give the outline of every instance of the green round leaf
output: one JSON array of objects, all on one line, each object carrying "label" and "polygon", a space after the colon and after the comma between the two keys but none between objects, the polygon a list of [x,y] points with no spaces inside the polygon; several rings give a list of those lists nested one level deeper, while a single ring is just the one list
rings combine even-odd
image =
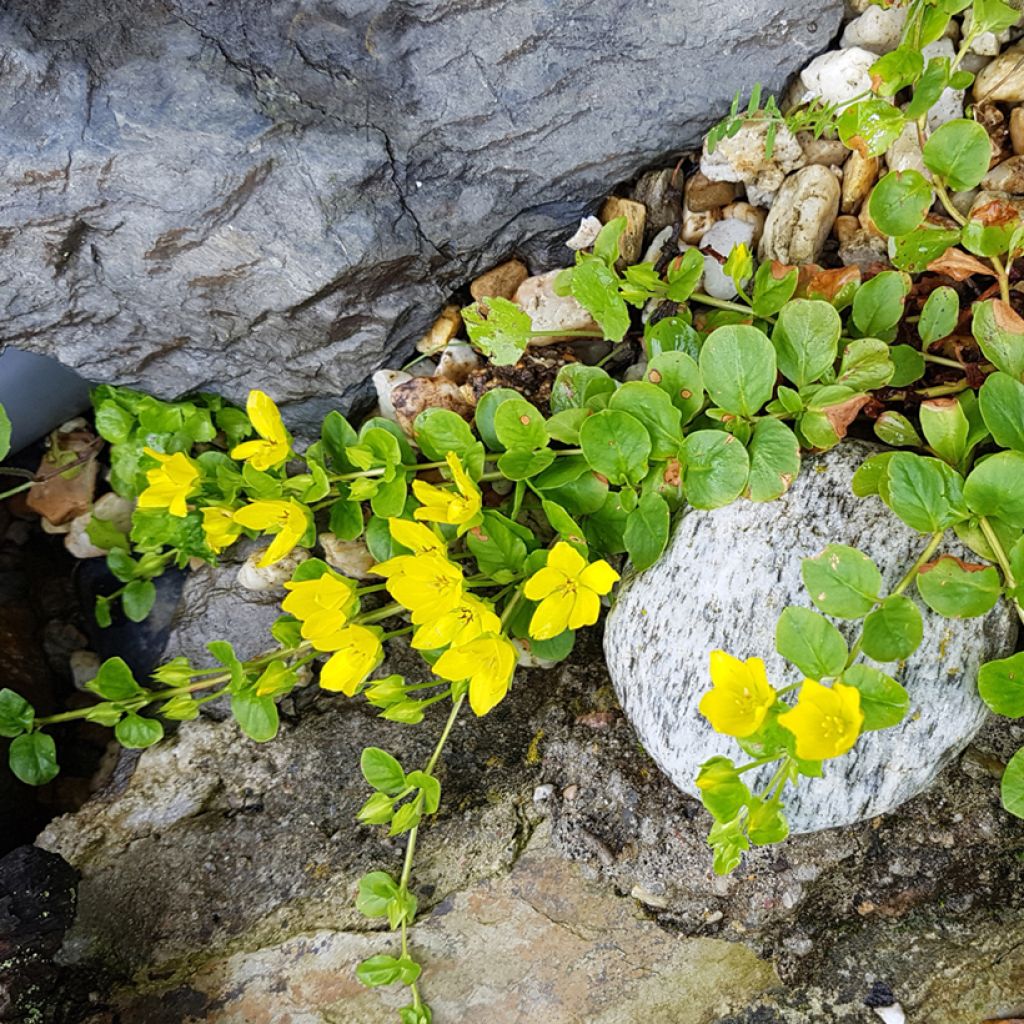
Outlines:
[{"label": "green round leaf", "polygon": [[922,430],[930,448],[951,465],[958,466],[967,453],[970,424],[957,397],[945,397],[924,402],[919,408],[919,416]]},{"label": "green round leaf", "polygon": [[771,397],[777,373],[775,351],[770,340],[761,330],[747,325],[726,325],[715,330],[708,336],[701,351],[699,365],[705,388],[715,404],[728,412],[741,416],[754,416]]},{"label": "green round leaf", "polygon": [[748,452],[735,436],[724,431],[714,430],[701,430],[689,435],[681,451],[683,461],[683,484],[686,499],[694,508],[713,509],[728,504],[741,494],[747,483],[750,467]]},{"label": "green round leaf", "polygon": [[265,742],[276,737],[279,726],[279,715],[276,703],[271,696],[261,697],[250,691],[242,691],[231,696],[231,712],[245,735],[256,742]]},{"label": "green round leaf", "polygon": [[779,420],[772,418],[761,418],[756,421],[748,447],[750,467],[746,494],[753,502],[773,501],[787,491],[799,473],[801,462],[799,443],[793,431]]},{"label": "green round leaf", "polygon": [[983,615],[992,609],[999,599],[1002,591],[999,573],[994,567],[968,564],[950,555],[944,555],[937,560],[923,567],[918,574],[916,582],[920,594],[928,606],[937,613],[946,617],[970,618]]},{"label": "green round leaf", "polygon": [[840,675],[844,670],[849,652],[845,641],[837,629],[823,617],[810,609],[794,606],[787,606],[778,619],[776,630],[776,650],[785,658],[793,664],[807,677],[817,680]]},{"label": "green round leaf", "polygon": [[24,698],[9,688],[0,689],[0,736],[9,738],[17,736],[31,729],[34,721],[34,709]]},{"label": "green round leaf", "polygon": [[964,497],[971,511],[980,516],[994,516],[1012,526],[1024,527],[1024,454],[1015,451],[998,453],[987,458],[976,466],[968,477],[963,490]]},{"label": "green round leaf", "polygon": [[450,450],[462,456],[477,443],[471,429],[464,419],[456,413],[448,409],[438,408],[429,408],[420,413],[416,418],[414,425],[416,440],[430,461],[443,461]]},{"label": "green round leaf", "polygon": [[147,618],[156,598],[156,588],[153,582],[149,580],[135,580],[127,584],[122,594],[122,604],[126,617],[133,622],[142,622]]},{"label": "green round leaf", "polygon": [[390,794],[399,793],[405,786],[405,775],[398,760],[381,748],[367,747],[361,752],[360,769],[368,784],[375,789]]},{"label": "green round leaf", "polygon": [[480,436],[489,451],[500,451],[502,447],[494,430],[494,417],[499,406],[505,401],[522,398],[519,393],[509,388],[498,387],[484,393],[478,401],[474,415],[474,421]]},{"label": "green round leaf", "polygon": [[646,429],[651,440],[651,457],[657,459],[675,457],[682,441],[682,432],[680,411],[673,403],[669,395],[657,385],[648,381],[631,381],[622,384],[609,400],[608,409],[626,412],[636,418]]},{"label": "green round leaf", "polygon": [[497,468],[507,479],[516,481],[530,479],[549,467],[555,460],[555,453],[546,447],[536,451],[517,449],[505,452],[497,459]]},{"label": "green round leaf", "polygon": [[987,300],[973,305],[972,322],[972,333],[986,358],[1002,371],[1018,381],[1024,379],[1024,319],[1011,307],[999,300]]},{"label": "green round leaf", "polygon": [[661,556],[668,542],[670,522],[669,508],[663,497],[656,493],[646,493],[640,499],[636,508],[627,519],[624,532],[624,539],[629,556],[634,568],[639,571],[647,568],[656,563]]},{"label": "green round leaf", "polygon": [[401,971],[401,965],[397,959],[390,955],[382,954],[368,958],[360,963],[356,969],[356,977],[364,985],[368,987],[378,987],[390,984],[400,979]]},{"label": "green round leaf", "polygon": [[908,345],[895,345],[890,348],[889,356],[893,364],[894,370],[889,382],[890,387],[903,387],[920,379],[925,371],[925,361],[921,352]]},{"label": "green round leaf", "polygon": [[861,694],[861,708],[864,715],[863,732],[893,727],[904,719],[909,709],[909,696],[904,688],[892,678],[871,666],[859,663],[849,667],[843,674],[842,682],[858,689]]},{"label": "green round leaf", "polygon": [[737,772],[735,766],[731,760],[721,755],[710,759],[701,765],[696,781],[702,803],[716,820],[725,822],[734,819],[751,797],[750,791]]},{"label": "green round leaf", "polygon": [[592,469],[601,474],[614,484],[636,484],[647,474],[649,456],[651,452],[651,439],[644,425],[633,416],[623,411],[607,409],[596,413],[584,422],[580,430],[580,443],[584,455]]},{"label": "green round leaf", "polygon": [[662,352],[649,360],[645,378],[666,392],[675,407],[680,411],[683,424],[687,423],[699,413],[704,403],[704,387],[697,361],[685,352]]},{"label": "green round leaf", "polygon": [[923,623],[920,611],[915,603],[904,595],[893,595],[886,598],[879,608],[869,613],[864,621],[862,647],[865,653],[876,661],[887,662],[906,659],[918,648],[923,637]]},{"label": "green round leaf", "polygon": [[886,444],[895,447],[912,447],[919,448],[923,447],[923,442],[910,420],[903,414],[893,410],[886,410],[875,421],[873,428],[875,435]]},{"label": "green round leaf", "polygon": [[836,123],[840,138],[848,148],[857,149],[863,156],[880,156],[899,137],[904,127],[905,119],[899,108],[879,97],[871,97],[848,105],[839,116]]},{"label": "green round leaf", "polygon": [[881,574],[874,562],[857,548],[830,543],[819,555],[803,559],[801,570],[804,583],[814,604],[827,614],[842,618],[857,619],[871,611],[877,601],[882,582]]},{"label": "green round leaf", "polygon": [[922,308],[918,328],[922,342],[927,346],[950,335],[957,326],[960,310],[960,303],[958,294],[949,286],[941,286],[930,293]]},{"label": "green round leaf", "polygon": [[1010,760],[1003,775],[1001,782],[1001,796],[1003,807],[1010,813],[1019,818],[1024,818],[1024,749],[1020,749]]},{"label": "green round leaf", "polygon": [[572,408],[582,408],[599,395],[614,392],[618,385],[603,368],[579,363],[570,363],[560,369],[552,386],[550,402],[552,412],[556,413]]},{"label": "green round leaf", "polygon": [[126,700],[141,694],[143,690],[136,681],[126,662],[121,657],[112,657],[103,662],[95,678],[87,684],[87,688],[107,700],[119,701]]},{"label": "green round leaf", "polygon": [[164,733],[163,725],[159,720],[143,717],[134,713],[128,713],[114,727],[115,738],[127,749],[143,749],[153,745],[163,737]]},{"label": "green round leaf", "polygon": [[52,780],[59,772],[54,741],[48,734],[36,732],[16,736],[11,743],[8,755],[10,769],[17,778],[28,785],[42,785]]},{"label": "green round leaf", "polygon": [[924,219],[933,201],[932,186],[919,171],[911,169],[904,171],[891,171],[880,180],[873,190],[869,199],[869,214],[879,229],[886,234],[894,237],[908,234],[919,226]]},{"label": "green round leaf", "polygon": [[874,337],[889,341],[894,336],[895,328],[903,316],[905,299],[910,287],[910,280],[907,274],[894,271],[883,271],[862,285],[854,297],[852,308],[852,320],[863,337]]},{"label": "green round leaf", "polygon": [[884,497],[886,502],[899,517],[913,529],[923,533],[934,533],[968,517],[968,513],[964,503],[964,486],[961,477],[941,460],[905,452],[895,452],[886,467],[888,484]]},{"label": "green round leaf", "polygon": [[890,347],[883,340],[871,338],[862,338],[849,341],[843,349],[842,360],[836,383],[859,392],[878,389],[890,383],[895,372],[895,367],[890,357]]},{"label": "green round leaf", "polygon": [[776,351],[778,370],[798,388],[802,388],[820,378],[835,363],[842,326],[839,314],[831,304],[822,300],[796,299],[786,304],[779,313],[771,339]]},{"label": "green round leaf", "polygon": [[618,291],[618,280],[612,270],[598,259],[588,259],[573,268],[571,279],[571,294],[592,316],[600,326],[606,339],[617,342],[622,340],[630,326],[629,309]]},{"label": "green round leaf", "polygon": [[992,661],[981,666],[978,677],[979,694],[988,707],[997,714],[1012,718],[1024,717],[1024,651],[1008,658]]},{"label": "green round leaf", "polygon": [[[359,878],[356,907],[363,915],[372,918],[387,916],[389,902],[398,894],[398,886],[390,875],[382,871],[373,871]],[[389,809],[392,802],[385,797]],[[379,797],[383,794],[377,793],[374,797]],[[387,820],[391,819],[389,811]]]},{"label": "green round leaf", "polygon": [[494,430],[499,443],[506,449],[519,449],[532,450],[544,447],[548,444],[548,435],[543,414],[534,406],[520,397],[500,403],[494,414]]},{"label": "green round leaf", "polygon": [[789,825],[779,804],[771,800],[765,800],[755,797],[751,800],[747,825],[747,831],[750,841],[758,845],[767,845],[782,842],[789,834]]},{"label": "green round leaf", "polygon": [[980,410],[986,426],[1000,447],[1009,448],[1024,453],[1024,383],[1001,371],[989,376],[984,382],[979,393]]},{"label": "green round leaf", "polygon": [[964,191],[975,188],[987,173],[991,157],[991,144],[987,133],[982,125],[972,120],[955,119],[940,126],[925,143],[923,150],[924,161],[929,170],[941,177],[953,191]]}]

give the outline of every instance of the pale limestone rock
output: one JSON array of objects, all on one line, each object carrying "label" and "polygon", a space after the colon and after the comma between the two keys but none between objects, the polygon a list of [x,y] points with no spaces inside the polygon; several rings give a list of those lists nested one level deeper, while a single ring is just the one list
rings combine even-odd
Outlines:
[{"label": "pale limestone rock", "polygon": [[815,262],[838,214],[840,195],[840,185],[834,173],[827,168],[813,165],[804,168],[787,178],[778,195],[767,218],[759,249],[760,259],[765,260],[774,259],[784,263]]},{"label": "pale limestone rock", "polygon": [[899,46],[907,11],[906,6],[896,6],[885,8],[878,6],[869,6],[864,12],[846,25],[840,40],[840,46],[844,48],[859,47],[879,55],[889,52]]},{"label": "pale limestone rock", "polygon": [[[603,225],[595,215],[582,218],[576,232],[566,241],[566,246],[575,251],[579,251],[589,248],[594,244]],[[520,281],[517,285],[517,289],[524,281]]]},{"label": "pale limestone rock", "polygon": [[460,385],[464,383],[469,373],[483,365],[483,360],[468,342],[452,341],[441,353],[437,366],[437,375]]},{"label": "pale limestone rock", "polygon": [[927,179],[931,181],[931,174],[924,163],[916,123],[908,123],[904,127],[899,137],[893,141],[886,153],[886,163],[890,171],[903,171],[911,169],[918,171]]},{"label": "pale limestone rock", "polygon": [[[864,550],[880,567],[886,588],[892,589],[921,551],[926,539],[902,524],[877,498],[855,499],[849,486],[854,471],[878,446],[848,439],[831,452],[809,458],[791,489],[774,503],[756,504],[744,501],[710,512],[692,511],[682,519],[665,554],[655,567],[626,579],[605,627],[605,652],[617,695],[642,744],[678,788],[696,794],[694,779],[701,763],[716,754],[747,761],[731,738],[714,733],[697,708],[708,686],[709,651],[721,648],[740,658],[764,657],[770,679],[780,686],[800,679],[774,650],[776,619],[786,605],[811,606],[801,579],[801,558],[818,554],[828,543],[845,543]],[[793,832],[809,832],[851,823],[891,811],[927,787],[946,763],[963,749],[989,716],[976,691],[976,673],[982,662],[1009,655],[1015,648],[1017,619],[1004,603],[984,617],[951,622],[928,610],[915,597],[924,618],[924,640],[903,666],[885,665],[882,669],[895,673],[911,695],[912,711],[899,726],[862,736],[852,754],[826,763],[822,779],[804,779],[786,795],[787,813]],[[859,629],[859,623],[842,619],[835,623],[850,643]],[[974,560],[951,535],[941,550]]]},{"label": "pale limestone rock", "polygon": [[318,542],[323,550],[324,560],[333,568],[345,576],[360,579],[366,579],[372,576],[371,569],[376,564],[363,539],[346,541],[338,538],[331,532],[323,532],[318,535]]},{"label": "pale limestone rock", "polygon": [[680,241],[686,245],[699,245],[704,235],[714,223],[721,219],[721,208],[699,213],[691,211],[684,204],[682,222],[680,234]]},{"label": "pale limestone rock", "polygon": [[[554,292],[554,282],[562,270],[557,269],[526,279],[517,290],[513,301],[530,316],[534,329],[540,331],[571,331],[593,329],[598,327],[591,316],[571,295],[559,296]],[[550,344],[562,339],[557,336],[533,339],[533,344]]]},{"label": "pale limestone rock", "polygon": [[767,213],[764,209],[745,202],[734,202],[722,209],[723,219],[737,219],[750,224],[753,228],[752,245],[756,247],[759,243],[762,236]]},{"label": "pale limestone rock", "polygon": [[461,308],[453,303],[444,307],[440,315],[436,319],[430,329],[417,343],[416,347],[418,351],[424,354],[433,354],[443,349],[452,338],[456,336],[462,326]]},{"label": "pale limestone rock", "polygon": [[[701,244],[701,248],[710,248],[723,257],[727,258],[735,247],[742,244],[753,250],[754,224],[738,218],[730,218],[719,221],[705,234]],[[723,264],[713,256],[706,254],[704,260],[703,286],[706,293],[716,298],[727,300],[733,298],[736,294],[735,286],[731,278],[725,274]]]},{"label": "pale limestone rock", "polygon": [[850,154],[850,150],[838,139],[831,139],[823,136],[816,139],[812,132],[801,132],[796,136],[800,142],[804,152],[806,164],[815,164],[828,167],[838,167],[843,165]]},{"label": "pale limestone rock", "polygon": [[1024,156],[1014,156],[991,169],[981,183],[981,187],[986,190],[1009,193],[1017,195],[1024,194]]},{"label": "pale limestone rock", "polygon": [[1015,155],[1019,155],[1024,154],[1024,108],[1020,107],[1014,107],[1010,114],[1010,120],[1009,129],[1012,147]]},{"label": "pale limestone rock", "polygon": [[298,565],[309,557],[309,552],[301,548],[295,548],[281,559],[270,565],[261,567],[257,564],[265,554],[268,545],[250,553],[238,569],[236,576],[236,582],[239,587],[256,592],[267,592],[283,590],[284,583],[290,579]]},{"label": "pale limestone rock", "polygon": [[[944,90],[925,116],[929,132],[933,132],[939,127],[949,121],[963,117],[964,109],[965,91],[948,88]],[[925,46],[922,51],[926,63],[933,58],[947,58],[952,61],[955,54],[955,48],[949,37],[944,37]]]},{"label": "pale limestone rock", "polygon": [[762,120],[753,120],[745,123],[735,136],[720,141],[712,154],[708,154],[706,142],[700,165],[701,172],[711,181],[739,182],[745,184],[749,201],[756,205],[768,205],[780,187],[787,174],[805,164],[806,158],[798,139],[786,126],[780,126],[777,130],[771,158],[766,158],[766,135],[769,124]]},{"label": "pale limestone rock", "polygon": [[1020,42],[1008,48],[996,57],[978,74],[973,87],[973,96],[976,102],[984,100],[991,102],[1021,103],[1024,99],[1024,42]]},{"label": "pale limestone rock", "polygon": [[871,89],[870,67],[877,59],[877,53],[855,46],[826,52],[809,63],[801,73],[800,80],[805,90],[803,98],[804,103],[816,98],[827,103],[846,103]]}]

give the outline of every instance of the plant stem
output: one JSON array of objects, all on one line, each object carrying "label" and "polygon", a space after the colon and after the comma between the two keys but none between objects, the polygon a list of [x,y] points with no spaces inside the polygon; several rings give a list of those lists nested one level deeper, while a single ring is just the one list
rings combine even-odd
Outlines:
[{"label": "plant stem", "polygon": [[21,484],[1,493],[0,494],[0,501],[25,491],[32,487],[36,481],[34,480],[28,480]]},{"label": "plant stem", "polygon": [[968,221],[953,204],[943,182],[935,175],[932,182],[940,202],[952,219],[958,223],[962,228]]},{"label": "plant stem", "polygon": [[[705,305],[725,310],[738,312],[753,317],[754,315],[751,308],[742,304],[726,300],[719,299],[705,294],[696,292],[690,295],[689,301],[695,301]],[[771,316],[762,319],[772,320]]]},{"label": "plant stem", "polygon": [[960,393],[970,388],[970,384],[966,379],[956,383],[945,385],[941,385],[929,388],[921,389],[914,391],[917,395],[927,397],[938,397]]},{"label": "plant stem", "polygon": [[[991,524],[986,517],[980,517],[979,525],[986,540],[991,548],[1004,575],[1007,586],[1012,589],[1017,586],[1017,581],[1010,565],[1009,558]],[[1021,622],[1024,623],[1024,610],[1019,601],[1014,600],[1014,604]]]}]

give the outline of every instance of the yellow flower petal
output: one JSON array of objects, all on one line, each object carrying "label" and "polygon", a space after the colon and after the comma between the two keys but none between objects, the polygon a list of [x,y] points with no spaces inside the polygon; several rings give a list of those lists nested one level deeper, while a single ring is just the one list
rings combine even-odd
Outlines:
[{"label": "yellow flower petal", "polygon": [[271,398],[262,391],[253,389],[249,393],[246,410],[249,418],[257,432],[264,439],[275,442],[287,442],[288,437],[278,408]]},{"label": "yellow flower petal", "polygon": [[851,749],[859,738],[864,718],[860,702],[860,692],[855,688],[839,683],[827,687],[814,680],[806,679],[802,685],[796,706],[778,717],[779,724],[795,735],[796,756],[812,760],[821,760],[839,756]]},{"label": "yellow flower petal", "polygon": [[575,604],[576,596],[572,591],[558,590],[540,602],[532,617],[529,628],[530,637],[540,640],[552,639],[569,628],[569,620]]},{"label": "yellow flower petal", "polygon": [[336,652],[323,666],[320,677],[320,686],[326,690],[343,692],[348,696],[353,696],[361,684],[380,663],[383,657],[383,649],[378,635],[365,627],[351,623],[337,634]]},{"label": "yellow flower petal", "polygon": [[527,580],[523,592],[525,597],[530,600],[537,601],[544,599],[557,589],[564,587],[568,578],[564,572],[549,565],[539,570]]},{"label": "yellow flower petal", "polygon": [[600,614],[600,599],[595,591],[585,588],[580,588],[568,620],[568,628],[575,630],[596,623]]},{"label": "yellow flower petal", "polygon": [[393,517],[388,520],[391,536],[396,542],[416,554],[423,554],[434,552],[442,554],[446,553],[446,544],[430,528],[421,524],[410,520]]},{"label": "yellow flower petal", "polygon": [[598,560],[587,566],[578,576],[580,584],[601,596],[609,593],[614,585],[620,578],[619,574],[604,560]]},{"label": "yellow flower petal", "polygon": [[586,561],[573,546],[564,541],[558,541],[548,554],[547,566],[560,570],[569,577],[574,578],[578,577],[587,565]]}]

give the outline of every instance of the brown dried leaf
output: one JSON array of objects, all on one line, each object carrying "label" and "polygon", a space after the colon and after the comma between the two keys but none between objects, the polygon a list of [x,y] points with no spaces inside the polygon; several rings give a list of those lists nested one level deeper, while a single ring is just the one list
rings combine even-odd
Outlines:
[{"label": "brown dried leaf", "polygon": [[856,395],[839,404],[827,407],[823,411],[830,424],[840,439],[846,436],[847,430],[856,418],[861,409],[872,399],[869,395]]},{"label": "brown dried leaf", "polygon": [[944,254],[928,264],[927,269],[933,272],[943,274],[958,282],[963,281],[975,274],[984,274],[990,276],[995,276],[995,272],[976,258],[954,247],[949,247]]}]

